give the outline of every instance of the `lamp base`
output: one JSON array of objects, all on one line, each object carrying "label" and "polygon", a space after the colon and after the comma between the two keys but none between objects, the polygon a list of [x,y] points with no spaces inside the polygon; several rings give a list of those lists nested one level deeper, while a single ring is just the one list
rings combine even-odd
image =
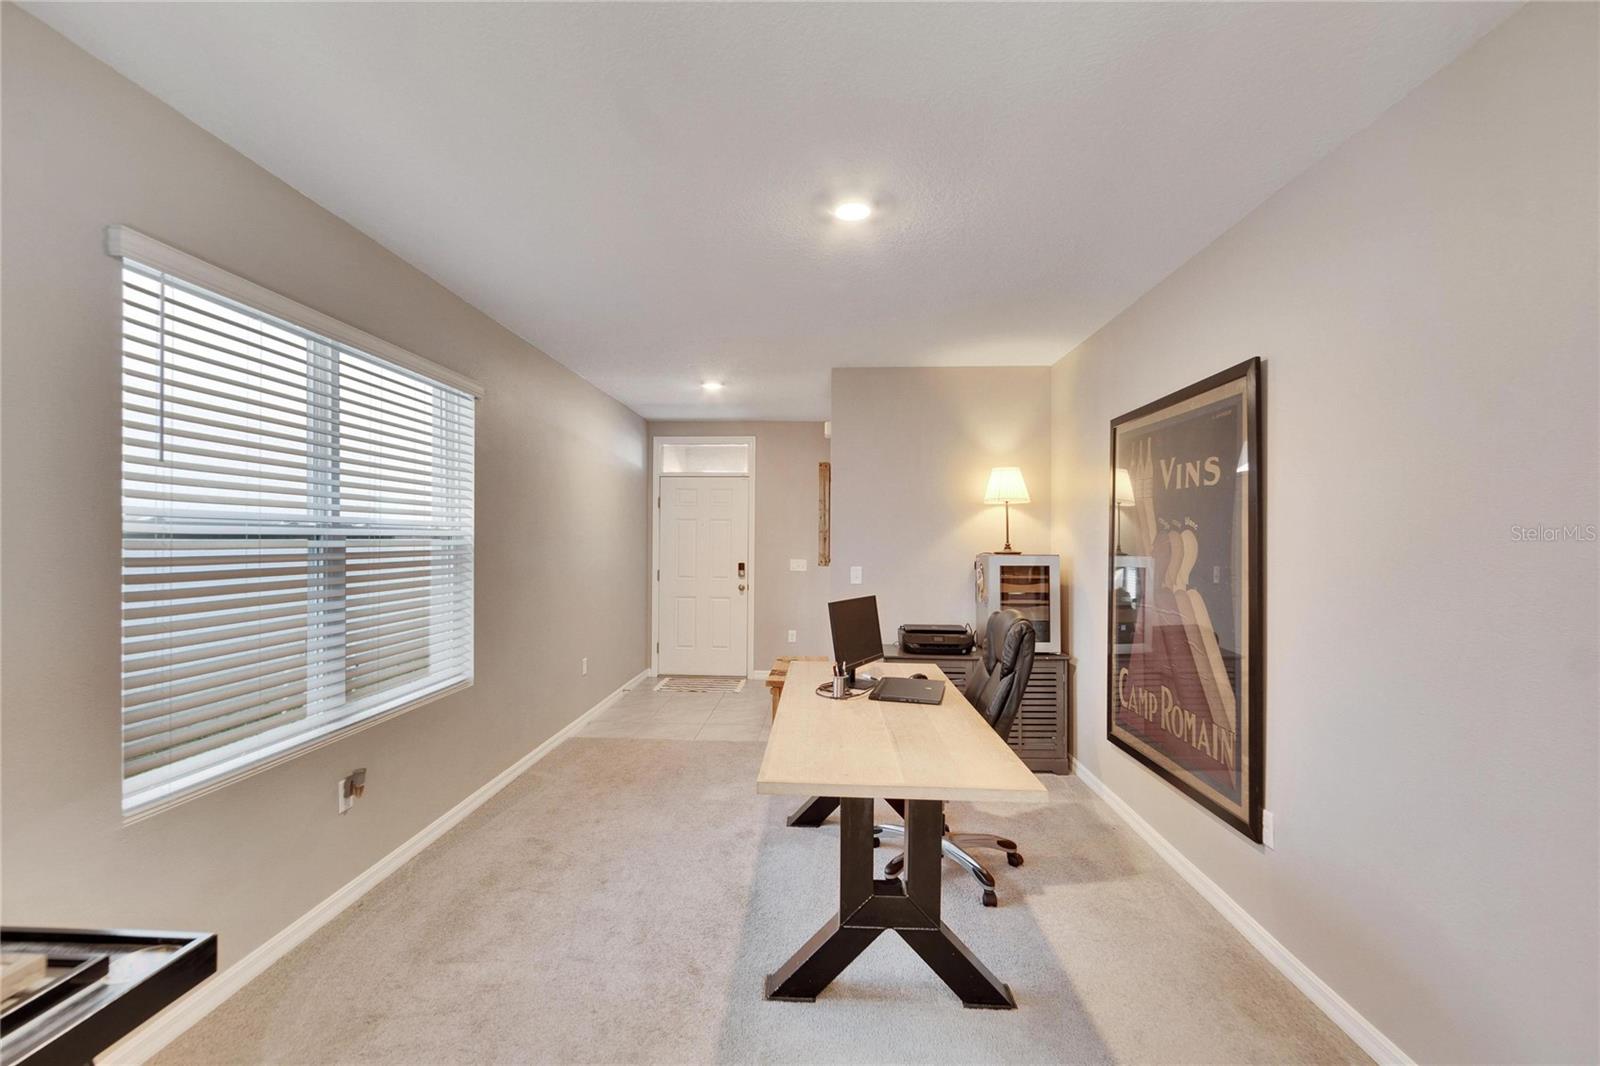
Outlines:
[{"label": "lamp base", "polygon": [[1020,555],[1021,553],[1011,547],[1009,533],[1009,501],[1005,501],[1005,543],[1003,548],[993,554],[1010,555]]},{"label": "lamp base", "polygon": [[1008,555],[1019,555],[1021,554],[1020,550],[1006,548],[992,551],[991,554]]}]

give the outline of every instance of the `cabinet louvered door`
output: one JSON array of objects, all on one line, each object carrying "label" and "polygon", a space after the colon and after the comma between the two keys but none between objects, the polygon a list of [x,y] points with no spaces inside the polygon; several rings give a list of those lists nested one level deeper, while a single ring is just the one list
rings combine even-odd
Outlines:
[{"label": "cabinet louvered door", "polygon": [[[1068,659],[1061,657],[1036,657],[1033,670],[1023,696],[1022,704],[1007,741],[1028,767],[1037,772],[1066,773],[1070,771],[1067,742],[1068,717],[1067,710],[1068,688],[1067,681]],[[972,658],[921,660],[934,661],[958,689],[964,689],[968,673],[978,661]]]},{"label": "cabinet louvered door", "polygon": [[1066,750],[1063,676],[1066,664],[1062,659],[1036,660],[1018,714],[1014,720],[1008,742],[1033,770],[1053,769],[1059,772],[1065,767],[1035,765],[1045,760],[1053,763],[1065,760]]},{"label": "cabinet louvered door", "polygon": [[953,660],[940,660],[936,663],[958,690],[964,690],[967,678],[968,671],[973,661],[966,659],[955,659]]}]

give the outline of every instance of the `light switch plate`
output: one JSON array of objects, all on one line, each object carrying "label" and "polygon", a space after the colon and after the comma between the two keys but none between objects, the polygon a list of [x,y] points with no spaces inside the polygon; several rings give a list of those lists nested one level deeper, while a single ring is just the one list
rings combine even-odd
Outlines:
[{"label": "light switch plate", "polygon": [[1271,849],[1275,848],[1274,818],[1272,812],[1263,810],[1262,817],[1262,834],[1264,847]]},{"label": "light switch plate", "polygon": [[789,561],[789,570],[797,572],[802,572],[807,570],[807,561],[803,558],[791,558]]},{"label": "light switch plate", "polygon": [[787,643],[794,644],[797,640],[797,631],[793,629],[789,629],[787,632]]},{"label": "light switch plate", "polygon": [[858,585],[862,584],[862,567],[853,565],[850,569],[850,584],[854,585]]}]

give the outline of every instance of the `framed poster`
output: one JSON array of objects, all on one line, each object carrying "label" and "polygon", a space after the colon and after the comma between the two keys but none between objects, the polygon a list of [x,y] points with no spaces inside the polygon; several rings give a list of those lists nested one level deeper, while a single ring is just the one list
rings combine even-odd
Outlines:
[{"label": "framed poster", "polygon": [[1261,428],[1262,381],[1259,359],[1252,359],[1115,419],[1111,424],[1112,475],[1107,739],[1253,840],[1261,842],[1263,801],[1262,518],[1263,446]]}]

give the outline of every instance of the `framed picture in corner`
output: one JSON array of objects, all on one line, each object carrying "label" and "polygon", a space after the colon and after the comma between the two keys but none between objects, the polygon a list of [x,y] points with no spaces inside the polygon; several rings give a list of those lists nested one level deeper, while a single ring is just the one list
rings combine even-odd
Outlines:
[{"label": "framed picture in corner", "polygon": [[1107,739],[1252,840],[1262,841],[1264,765],[1263,700],[1262,377],[1260,360],[1254,358],[1112,420]]}]

